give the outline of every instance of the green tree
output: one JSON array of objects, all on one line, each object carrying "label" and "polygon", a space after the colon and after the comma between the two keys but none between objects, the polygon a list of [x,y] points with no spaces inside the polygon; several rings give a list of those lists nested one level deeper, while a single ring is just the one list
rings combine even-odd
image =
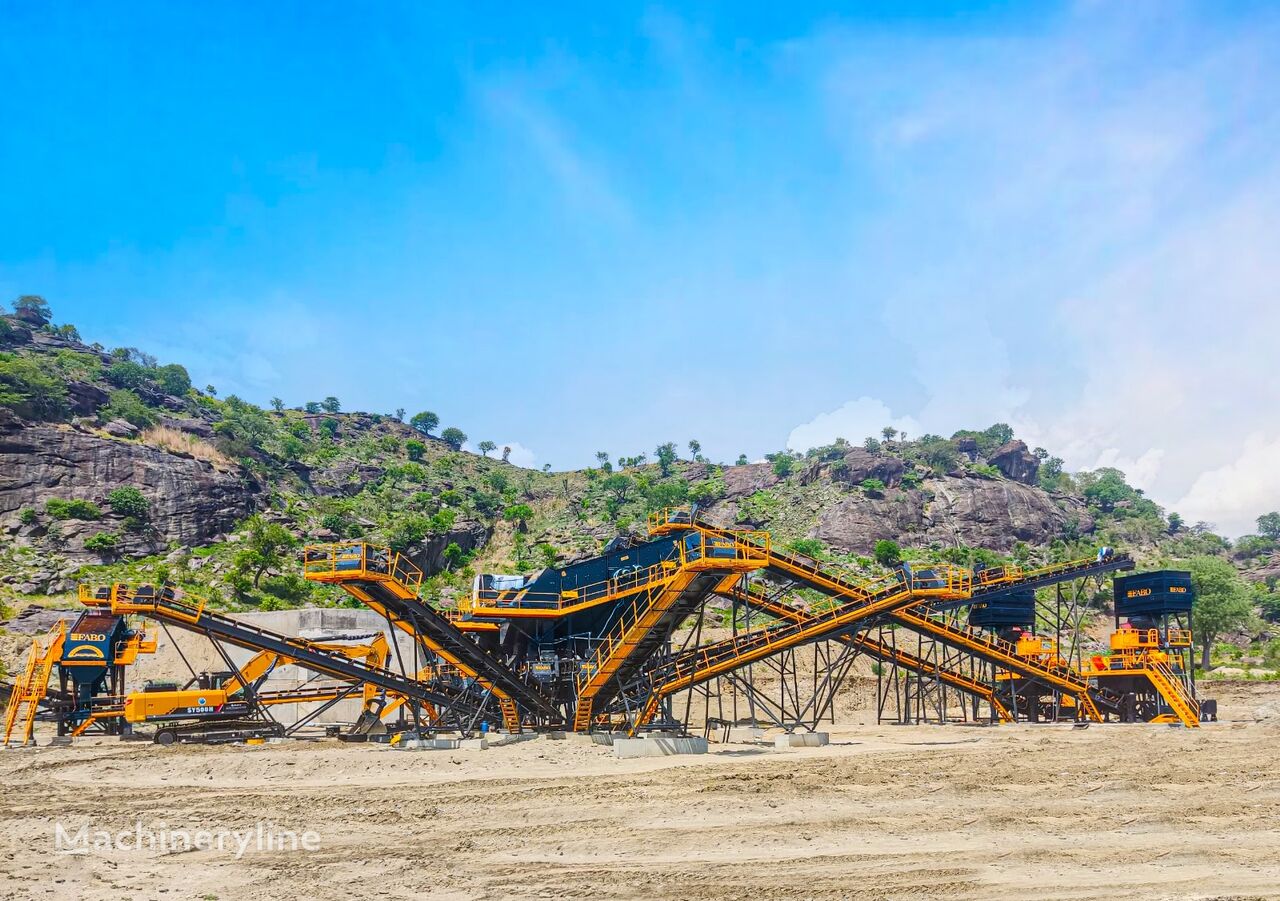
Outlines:
[{"label": "green tree", "polygon": [[112,555],[116,550],[118,542],[118,536],[112,532],[99,532],[86,539],[84,543],[84,549],[95,552],[104,557]]},{"label": "green tree", "polygon": [[279,413],[283,412],[285,405],[283,400],[278,397],[272,397],[269,402],[271,407],[275,412]]},{"label": "green tree", "polygon": [[873,437],[867,437],[864,442],[864,448],[869,452],[873,454],[878,454],[882,448],[882,443]]},{"label": "green tree", "polygon": [[881,436],[885,442],[891,442],[898,436],[899,432],[893,427],[886,426],[881,431]]},{"label": "green tree", "polygon": [[1218,637],[1249,622],[1252,612],[1251,596],[1248,588],[1230,563],[1220,557],[1200,556],[1191,559],[1187,565],[1196,595],[1193,610],[1193,632],[1201,647],[1201,667],[1207,671],[1211,666],[1210,652]]},{"label": "green tree", "polygon": [[701,462],[701,443],[695,439],[691,439],[688,443],[688,447],[692,459],[697,462]]},{"label": "green tree", "polygon": [[1177,534],[1183,528],[1185,524],[1183,519],[1180,514],[1173,512],[1168,515],[1168,531],[1170,535]]},{"label": "green tree", "polygon": [[262,589],[265,593],[290,605],[296,605],[306,600],[312,592],[312,584],[297,573],[286,573],[267,577],[262,580]]},{"label": "green tree", "polygon": [[134,486],[120,486],[107,494],[107,503],[116,514],[125,518],[125,526],[131,530],[136,531],[149,521],[151,509],[149,501],[141,491]]},{"label": "green tree", "polygon": [[743,465],[748,465],[749,461],[746,454],[740,454],[736,461],[736,465],[742,466]]},{"label": "green tree", "polygon": [[276,435],[276,425],[262,409],[234,395],[229,395],[223,403],[223,419],[214,426],[215,433],[220,436],[256,449],[261,449],[265,443]]},{"label": "green tree", "polygon": [[415,414],[410,421],[410,426],[425,435],[429,436],[434,429],[439,426],[440,418],[436,413],[429,411],[424,411]]},{"label": "green tree", "polygon": [[45,511],[53,520],[67,520],[71,519],[84,520],[97,520],[101,518],[102,513],[99,507],[91,501],[80,499],[65,500],[60,498],[49,498],[46,502]]},{"label": "green tree", "polygon": [[109,366],[105,373],[106,380],[117,387],[135,389],[150,385],[152,378],[152,372],[137,362],[125,359],[116,361]]},{"label": "green tree", "polygon": [[1051,490],[1059,489],[1064,473],[1064,462],[1062,458],[1054,456],[1048,456],[1047,451],[1045,457],[1041,458],[1041,463],[1038,475],[1038,480],[1044,489]]},{"label": "green tree", "polygon": [[321,407],[326,413],[335,414],[341,411],[341,405],[339,399],[333,396],[327,396],[321,403]]},{"label": "green tree", "polygon": [[403,421],[406,414],[405,408],[397,408],[394,414],[394,418],[400,421]]},{"label": "green tree", "polygon": [[798,538],[789,543],[789,548],[802,555],[818,560],[823,559],[826,554],[826,547],[820,540],[813,538]]},{"label": "green tree", "polygon": [[35,360],[10,354],[0,353],[0,406],[8,407],[20,416],[42,420],[53,420],[63,417],[68,410],[66,385],[63,380],[47,371]]},{"label": "green tree", "polygon": [[936,473],[942,474],[954,469],[958,461],[958,453],[953,442],[935,435],[926,435],[920,441],[920,446],[919,450],[922,461]]},{"label": "green tree", "polygon": [[189,374],[184,366],[175,363],[159,367],[155,372],[155,377],[159,385],[167,394],[179,397],[183,397],[191,390],[192,384]]},{"label": "green tree", "polygon": [[676,448],[674,442],[666,442],[658,446],[655,450],[655,457],[658,463],[662,476],[670,476],[673,464],[677,459]]},{"label": "green tree", "polygon": [[210,384],[207,384],[204,389],[206,394],[210,395],[212,397],[216,397],[218,392],[214,385]]},{"label": "green tree", "polygon": [[42,325],[51,321],[52,317],[50,306],[43,297],[36,295],[21,295],[12,304],[13,313],[23,319]]},{"label": "green tree", "polygon": [[432,523],[430,517],[419,514],[411,514],[393,522],[388,531],[388,545],[397,552],[403,552],[423,541],[432,531]]},{"label": "green tree", "polygon": [[1014,434],[1012,427],[1005,423],[997,423],[984,430],[983,433],[991,443],[993,447],[997,447],[1013,440]]},{"label": "green tree", "polygon": [[788,453],[784,451],[774,454],[767,455],[767,459],[772,463],[774,473],[780,478],[787,478],[794,470],[795,462],[793,457]]},{"label": "green tree", "polygon": [[154,423],[154,414],[131,389],[121,388],[110,392],[108,405],[99,410],[98,417],[106,423],[114,419],[123,419],[138,428],[144,428]]},{"label": "green tree", "polygon": [[528,504],[517,504],[508,507],[504,512],[504,518],[512,522],[521,522],[526,521],[533,516],[533,509]]},{"label": "green tree", "polygon": [[883,566],[892,567],[901,562],[901,550],[897,543],[888,539],[883,539],[876,542],[873,552],[874,559]]},{"label": "green tree", "polygon": [[1274,540],[1280,540],[1280,512],[1270,512],[1257,518],[1257,526],[1259,534]]},{"label": "green tree", "polygon": [[1109,512],[1115,509],[1116,505],[1126,500],[1130,500],[1134,495],[1133,489],[1128,485],[1122,472],[1114,468],[1107,467],[1095,471],[1088,480],[1083,492],[1085,498],[1104,512]]},{"label": "green tree", "polygon": [[690,495],[689,484],[682,479],[656,482],[646,487],[644,492],[647,510],[653,511],[682,505]]},{"label": "green tree", "polygon": [[443,553],[443,557],[446,570],[452,571],[465,563],[467,556],[460,546],[457,542],[450,542],[446,547]]},{"label": "green tree", "polygon": [[461,430],[455,427],[448,427],[443,430],[440,437],[447,444],[455,451],[460,450],[462,446],[467,440],[467,435]]},{"label": "green tree", "polygon": [[235,556],[235,569],[242,574],[252,573],[253,588],[258,589],[263,574],[270,569],[280,568],[284,562],[284,554],[296,547],[299,541],[282,525],[268,521],[258,513],[247,520],[247,532],[242,546]]},{"label": "green tree", "polygon": [[307,414],[314,415],[319,414],[322,410],[321,403],[314,401],[307,401],[304,405],[304,409]]},{"label": "green tree", "polygon": [[405,441],[405,447],[409,460],[416,462],[420,462],[423,458],[427,446],[422,442],[412,439]]},{"label": "green tree", "polygon": [[483,457],[487,458],[490,453],[498,447],[495,442],[488,440],[481,440],[477,446]]},{"label": "green tree", "polygon": [[882,480],[873,478],[863,479],[860,486],[867,496],[874,498],[882,497],[886,487]]}]

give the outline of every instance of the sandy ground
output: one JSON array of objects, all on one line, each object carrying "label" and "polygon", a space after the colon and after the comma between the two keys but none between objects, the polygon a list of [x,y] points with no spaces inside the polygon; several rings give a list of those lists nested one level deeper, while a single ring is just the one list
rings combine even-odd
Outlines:
[{"label": "sandy ground", "polygon": [[[717,745],[705,756],[621,761],[603,746],[542,738],[481,751],[401,752],[320,741],[255,747],[169,748],[95,739],[73,747],[0,752],[0,898],[242,898],[441,897],[1067,899],[1280,898],[1280,779],[1274,757],[1280,738],[1280,690],[1273,684],[1214,685],[1226,721],[1195,731],[1160,726],[836,727],[829,748],[786,751],[746,744]],[[74,855],[56,853],[55,829],[134,830],[139,821],[147,828],[251,830],[258,824],[319,834],[318,851],[189,851],[113,850]]]}]

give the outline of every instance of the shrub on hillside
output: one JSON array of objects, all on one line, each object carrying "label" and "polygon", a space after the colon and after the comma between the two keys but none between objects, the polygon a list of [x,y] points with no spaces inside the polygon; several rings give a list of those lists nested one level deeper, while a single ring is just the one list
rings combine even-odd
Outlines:
[{"label": "shrub on hillside", "polygon": [[118,538],[116,534],[112,532],[100,532],[91,536],[85,541],[84,546],[86,550],[92,551],[104,556],[108,556],[115,551],[118,543]]},{"label": "shrub on hillside", "polygon": [[892,567],[901,562],[901,550],[897,543],[888,539],[883,539],[876,542],[873,553],[875,560],[885,567]]},{"label": "shrub on hillside", "polygon": [[150,519],[150,503],[138,488],[132,486],[122,486],[111,491],[107,497],[107,502],[111,507],[114,513],[125,518],[125,527],[136,531]]},{"label": "shrub on hillside", "polygon": [[61,378],[51,373],[37,361],[28,358],[0,352],[0,406],[8,407],[21,417],[42,420],[53,420],[61,418],[68,412],[66,386]]},{"label": "shrub on hillside", "polygon": [[146,428],[154,423],[154,414],[133,391],[126,388],[121,388],[110,392],[108,405],[99,410],[99,418],[104,422],[121,419],[139,428]]},{"label": "shrub on hillside", "polygon": [[101,518],[102,512],[100,508],[91,501],[80,499],[67,500],[56,498],[50,498],[46,503],[45,509],[47,514],[56,520],[67,520],[71,519],[84,520],[96,520]]},{"label": "shrub on hillside", "polygon": [[146,367],[134,361],[125,359],[116,361],[109,366],[105,373],[107,381],[119,388],[137,389],[151,384],[153,374]]},{"label": "shrub on hillside", "polygon": [[191,379],[185,367],[179,364],[169,364],[156,370],[155,374],[157,382],[166,393],[180,397],[186,395],[192,387]]},{"label": "shrub on hillside", "polygon": [[261,580],[261,588],[265,593],[281,600],[294,604],[304,601],[311,594],[312,584],[296,573],[286,573],[267,577]]}]

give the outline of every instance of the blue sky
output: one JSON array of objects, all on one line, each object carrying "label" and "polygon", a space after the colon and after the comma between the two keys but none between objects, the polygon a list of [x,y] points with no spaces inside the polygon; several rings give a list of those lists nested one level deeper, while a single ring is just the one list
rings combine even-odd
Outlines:
[{"label": "blue sky", "polygon": [[334,393],[351,409],[432,409],[473,437],[511,444],[526,465],[584,466],[599,448],[623,455],[697,437],[716,460],[863,436],[893,422],[918,435],[1009,420],[1023,438],[1062,454],[1074,469],[1116,464],[1162,503],[1237,534],[1280,501],[1280,376],[1273,360],[1280,327],[1280,14],[1266,3],[858,4],[856,12],[816,4],[577,5],[546,11],[491,4],[460,13],[416,3],[376,5],[0,4],[0,297],[40,292],[91,341],[135,345],[189,366],[196,380],[262,403],[276,394],[293,405]]}]

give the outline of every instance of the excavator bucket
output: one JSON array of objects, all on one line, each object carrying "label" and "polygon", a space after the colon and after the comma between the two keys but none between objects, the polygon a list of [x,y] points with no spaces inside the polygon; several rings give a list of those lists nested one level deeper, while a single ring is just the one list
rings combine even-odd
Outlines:
[{"label": "excavator bucket", "polygon": [[350,730],[340,736],[343,741],[362,741],[373,735],[383,735],[387,733],[388,729],[381,719],[384,702],[380,698],[366,707],[352,726]]}]

